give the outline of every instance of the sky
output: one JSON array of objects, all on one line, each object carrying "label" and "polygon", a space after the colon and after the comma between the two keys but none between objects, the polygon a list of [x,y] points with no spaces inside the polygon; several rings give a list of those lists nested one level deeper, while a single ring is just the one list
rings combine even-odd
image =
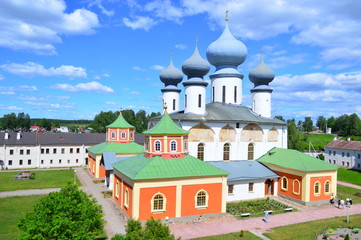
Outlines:
[{"label": "sky", "polygon": [[[222,34],[225,24],[225,13],[228,9],[229,27],[234,36],[245,44],[248,50],[248,57],[238,68],[243,75],[243,105],[250,106],[252,84],[248,78],[249,72],[257,66],[262,53],[266,64],[275,71],[276,77],[269,85],[274,89],[272,96],[272,116],[280,115],[287,119],[302,119],[309,115],[314,121],[321,115],[327,117],[356,113],[361,117],[361,14],[361,1],[353,0],[296,0],[184,0],[180,1],[160,0],[139,1],[132,0],[0,0],[0,116],[13,112],[26,112],[31,118],[72,119],[92,119],[102,111],[116,111],[122,109],[144,110],[148,113],[162,111],[162,94],[160,90],[164,86],[158,76],[169,64],[171,56],[176,67],[181,70],[182,63],[192,55],[198,38],[198,48],[202,57],[206,59],[206,48]],[[184,96],[183,85],[179,84],[182,110]],[[209,75],[216,70],[212,65]],[[208,88],[207,102],[211,101]],[[205,79],[210,82],[208,74]]]}]

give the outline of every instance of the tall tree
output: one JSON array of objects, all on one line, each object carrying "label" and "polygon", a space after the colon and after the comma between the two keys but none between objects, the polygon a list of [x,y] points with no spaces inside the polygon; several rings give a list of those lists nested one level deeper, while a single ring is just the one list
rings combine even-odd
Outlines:
[{"label": "tall tree", "polygon": [[131,109],[126,109],[128,110],[123,110],[122,113],[123,116],[128,123],[134,126],[136,125],[136,120],[134,111]]},{"label": "tall tree", "polygon": [[297,150],[301,151],[302,150],[301,141],[301,137],[298,131],[296,126],[295,121],[294,119],[286,121],[288,122],[288,148]]},{"label": "tall tree", "polygon": [[319,116],[317,120],[316,125],[319,129],[320,130],[325,132],[327,131],[326,127],[327,121],[325,117],[323,116]]},{"label": "tall tree", "polygon": [[95,116],[93,123],[88,126],[92,128],[93,128],[93,132],[100,132],[105,133],[106,131],[106,126],[114,122],[118,116],[118,114],[111,111],[105,112],[101,111],[103,112],[101,112]]},{"label": "tall tree", "polygon": [[313,129],[313,122],[311,118],[312,117],[305,117],[305,119],[303,123],[303,130],[307,132],[311,132]]},{"label": "tall tree", "polygon": [[135,118],[136,126],[135,124],[136,129],[136,132],[140,133],[147,129],[147,119],[146,112],[144,110],[140,110],[136,113]]},{"label": "tall tree", "polygon": [[41,119],[38,123],[39,126],[44,128],[49,131],[51,129],[52,125],[51,121],[48,119],[42,118],[44,119]]},{"label": "tall tree", "polygon": [[12,113],[4,115],[2,119],[1,120],[1,124],[3,129],[8,130],[15,130],[17,126],[17,117],[15,113]]},{"label": "tall tree", "polygon": [[83,191],[79,190],[78,186],[73,184],[69,184],[57,192],[52,192],[46,197],[40,200],[34,207],[34,212],[28,214],[19,222],[18,226],[21,232],[19,239],[59,239],[88,240],[95,239],[103,233],[103,227],[104,223],[102,219],[102,213],[101,206],[97,204],[94,199],[91,200]]},{"label": "tall tree", "polygon": [[348,135],[360,136],[361,134],[361,121],[357,114],[354,113],[349,116],[348,123]]},{"label": "tall tree", "polygon": [[280,120],[285,121],[283,117],[284,116],[282,116],[278,115],[280,116],[275,116],[275,118]]},{"label": "tall tree", "polygon": [[333,130],[334,130],[335,126],[335,118],[336,117],[332,116],[331,117],[327,119],[327,126]]}]

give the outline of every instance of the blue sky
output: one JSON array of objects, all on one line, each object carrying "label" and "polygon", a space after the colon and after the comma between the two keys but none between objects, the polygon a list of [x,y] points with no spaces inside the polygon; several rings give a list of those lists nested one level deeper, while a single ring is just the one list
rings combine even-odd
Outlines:
[{"label": "blue sky", "polygon": [[214,0],[210,1],[192,0],[175,1],[95,0],[64,1],[60,0],[1,0],[0,5],[0,116],[13,112],[28,112],[32,118],[91,119],[101,111],[114,111],[120,108],[138,110],[142,109],[149,112],[162,110],[160,90],[163,86],[159,79],[159,73],[169,64],[171,50],[175,66],[180,69],[183,62],[191,56],[194,50],[197,36],[199,52],[204,59],[207,47],[221,35],[225,24],[225,11],[229,9],[229,26],[232,33],[248,47],[247,60],[238,68],[245,76],[243,83],[243,104],[250,107],[251,97],[249,90],[253,87],[248,78],[248,73],[257,66],[262,48],[266,64],[276,72],[276,78],[270,85],[274,90],[272,97],[272,115],[282,115],[286,119],[292,118],[301,119],[308,115],[315,119],[321,115],[327,117],[356,113],[361,115],[361,24],[361,1],[322,0],[318,1],[266,0]]}]

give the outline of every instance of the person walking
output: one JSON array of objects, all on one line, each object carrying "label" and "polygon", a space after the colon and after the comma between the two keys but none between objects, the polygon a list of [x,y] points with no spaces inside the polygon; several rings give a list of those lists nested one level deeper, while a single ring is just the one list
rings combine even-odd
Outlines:
[{"label": "person walking", "polygon": [[268,223],[269,213],[268,211],[265,211],[265,223]]},{"label": "person walking", "polygon": [[340,208],[341,200],[342,199],[338,198],[338,208]]},{"label": "person walking", "polygon": [[341,198],[340,205],[341,205],[341,209],[344,209],[345,201],[342,199]]}]

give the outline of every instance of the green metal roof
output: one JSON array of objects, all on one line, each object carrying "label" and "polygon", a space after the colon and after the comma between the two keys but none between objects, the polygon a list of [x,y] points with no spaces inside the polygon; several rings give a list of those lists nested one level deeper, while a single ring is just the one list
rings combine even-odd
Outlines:
[{"label": "green metal roof", "polygon": [[289,149],[277,148],[273,148],[264,155],[257,160],[260,162],[266,164],[270,164],[278,166],[297,170],[306,171],[324,171],[337,170],[338,167],[322,160],[315,158],[301,152],[295,150]]},{"label": "green metal roof", "polygon": [[142,132],[146,135],[187,135],[188,133],[189,132],[183,129],[174,122],[168,114],[164,114],[156,125],[156,126],[144,132]]},{"label": "green metal roof", "polygon": [[98,144],[88,148],[88,151],[93,153],[96,154],[100,154],[106,152],[112,152],[125,154],[134,153],[143,153],[144,151],[144,147],[134,142],[128,143],[104,142],[99,144]]},{"label": "green metal roof", "polygon": [[110,128],[132,128],[134,129],[135,127],[129,124],[124,118],[121,113],[120,113],[117,119],[111,124],[105,127]]},{"label": "green metal roof", "polygon": [[116,169],[131,179],[135,180],[152,179],[174,178],[187,177],[214,176],[224,175],[228,175],[228,173],[206,162],[200,160],[192,156],[187,155],[183,158],[173,159],[166,159],[159,156],[151,158],[144,157],[144,155],[138,155],[118,162],[112,165],[114,169]]}]

